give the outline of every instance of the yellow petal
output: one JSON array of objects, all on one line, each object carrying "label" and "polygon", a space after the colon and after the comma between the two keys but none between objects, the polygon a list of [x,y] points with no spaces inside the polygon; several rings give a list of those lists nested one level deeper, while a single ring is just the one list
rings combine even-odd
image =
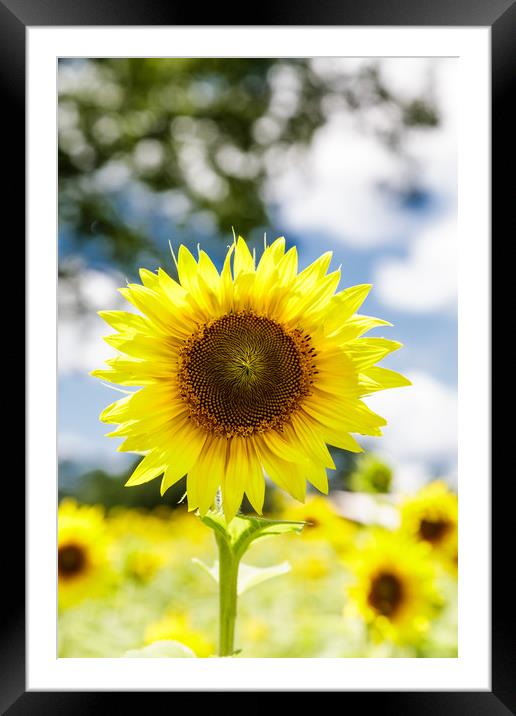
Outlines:
[{"label": "yellow petal", "polygon": [[221,279],[216,267],[206,252],[201,250],[199,253],[199,273],[203,278],[204,281],[211,291],[218,297],[220,297]]},{"label": "yellow petal", "polygon": [[186,483],[188,511],[192,511],[198,508],[199,501],[199,479],[199,475],[192,467],[187,474]]},{"label": "yellow petal", "polygon": [[158,275],[160,288],[174,306],[183,306],[187,304],[185,300],[187,294],[184,288],[170,277],[161,267],[158,271]]},{"label": "yellow petal", "polygon": [[349,433],[343,432],[338,432],[328,428],[325,428],[325,438],[330,445],[355,453],[359,453],[364,451],[360,445]]},{"label": "yellow petal", "polygon": [[385,419],[373,412],[361,400],[347,400],[341,397],[333,399],[314,390],[312,395],[303,403],[303,409],[322,424],[338,431],[355,432],[370,435],[378,435],[382,433],[377,428],[386,425]]},{"label": "yellow petal", "polygon": [[246,438],[232,437],[228,443],[228,449],[226,471],[222,486],[222,491],[223,511],[227,523],[231,522],[239,509],[242,501],[246,483],[247,455],[245,443]]},{"label": "yellow petal", "polygon": [[290,283],[297,275],[298,259],[297,251],[296,247],[292,247],[282,258],[278,266],[278,273],[281,283],[286,284]]},{"label": "yellow petal", "polygon": [[159,280],[157,274],[154,273],[146,269],[141,268],[139,271],[139,275],[142,282],[144,286],[151,289],[155,289],[159,284]]},{"label": "yellow petal", "polygon": [[245,241],[242,237],[238,237],[236,244],[234,256],[234,278],[236,279],[240,273],[253,273],[255,268],[253,255],[251,253]]},{"label": "yellow petal", "polygon": [[304,458],[304,453],[299,445],[290,443],[286,440],[275,430],[265,432],[261,437],[262,440],[272,453],[289,462],[301,462]]},{"label": "yellow petal", "polygon": [[296,434],[299,441],[310,455],[312,461],[320,463],[325,467],[335,469],[335,465],[331,456],[325,443],[316,431],[312,430],[311,426],[307,421],[303,419],[303,413],[297,412],[292,417],[292,427]]},{"label": "yellow petal", "polygon": [[393,326],[390,322],[377,318],[358,314],[348,319],[341,328],[336,331],[335,336],[340,344],[356,339],[375,327],[384,326]]},{"label": "yellow petal", "polygon": [[311,290],[318,280],[326,274],[332,259],[332,252],[326,252],[306,268],[297,276],[296,287],[302,293],[306,290]]},{"label": "yellow petal", "polygon": [[120,352],[133,357],[149,359],[167,360],[173,360],[181,343],[180,339],[171,337],[161,340],[157,340],[155,336],[146,336],[134,333],[132,334],[115,334],[104,337],[104,341],[109,345]]},{"label": "yellow petal", "polygon": [[235,249],[235,243],[234,243],[228,247],[228,251],[225,258],[223,268],[221,274],[221,301],[228,311],[233,307],[233,279],[231,271],[231,259]]},{"label": "yellow petal", "polygon": [[[189,470],[187,481],[192,473],[196,481],[197,497],[197,503],[201,516],[207,513],[214,501],[215,495],[219,487],[221,487],[225,475],[227,440],[224,438],[219,438],[215,436],[209,436],[193,467]],[[190,504],[190,497],[188,494],[189,506]]]},{"label": "yellow petal", "polygon": [[285,250],[286,242],[284,237],[277,237],[270,245],[266,247],[262,255],[262,259],[266,256],[268,258],[272,258],[273,262],[277,264],[282,258],[284,254]]},{"label": "yellow petal", "polygon": [[292,462],[288,462],[283,459],[270,450],[265,441],[257,439],[255,443],[256,451],[268,477],[295,499],[304,503],[306,492],[306,480],[299,465]]},{"label": "yellow petal", "polygon": [[144,457],[135,469],[126,484],[126,486],[133,486],[145,483],[155,478],[163,472],[166,466],[165,454],[161,451],[153,451],[153,452]]},{"label": "yellow petal", "polygon": [[360,338],[355,341],[348,343],[345,348],[346,353],[352,360],[358,371],[362,372],[381,360],[390,353],[399,349],[402,345],[401,343],[383,338]]},{"label": "yellow petal", "polygon": [[316,284],[312,285],[310,288],[306,287],[297,288],[295,292],[291,296],[284,314],[286,322],[293,323],[302,320],[306,320],[306,317],[321,310],[332,297],[337,287],[340,280],[340,271],[336,271],[319,279]]},{"label": "yellow petal", "polygon": [[372,284],[361,284],[346,289],[333,296],[330,308],[325,319],[325,324],[329,334],[342,327],[345,322],[354,314],[356,313],[371,290]]},{"label": "yellow petal", "polygon": [[261,287],[265,282],[269,281],[271,273],[275,271],[284,254],[285,244],[285,239],[281,237],[273,242],[270,246],[266,247],[261,257],[256,270],[257,276],[257,285]]},{"label": "yellow petal", "polygon": [[328,494],[329,489],[327,473],[325,468],[320,464],[310,463],[307,467],[306,475],[309,482],[318,490],[324,494]]},{"label": "yellow petal", "polygon": [[170,443],[167,452],[167,468],[161,486],[161,494],[163,495],[168,488],[186,474],[195,463],[202,449],[207,437],[206,433],[192,424],[191,420],[185,419],[174,431],[170,438]]},{"label": "yellow petal", "polygon": [[248,461],[248,472],[245,490],[247,496],[253,508],[258,514],[262,514],[265,492],[265,481],[260,462],[255,450],[254,443],[247,441]]},{"label": "yellow petal", "polygon": [[123,332],[130,330],[138,331],[142,333],[155,335],[158,328],[154,325],[143,316],[125,311],[114,310],[112,311],[99,311],[98,315],[113,328],[118,331]]},{"label": "yellow petal", "polygon": [[382,390],[392,388],[408,386],[412,385],[411,381],[399,373],[395,371],[377,366],[372,366],[359,375],[359,386],[362,390],[362,395]]},{"label": "yellow petal", "polygon": [[179,248],[178,255],[177,268],[180,284],[189,291],[191,291],[193,285],[195,288],[195,283],[198,269],[197,262],[186,246],[182,244]]},{"label": "yellow petal", "polygon": [[119,292],[131,303],[143,313],[164,332],[168,335],[172,334],[177,337],[185,337],[185,332],[174,318],[173,307],[162,300],[160,296],[156,291],[147,288],[138,284],[130,284],[125,288],[119,289]]}]

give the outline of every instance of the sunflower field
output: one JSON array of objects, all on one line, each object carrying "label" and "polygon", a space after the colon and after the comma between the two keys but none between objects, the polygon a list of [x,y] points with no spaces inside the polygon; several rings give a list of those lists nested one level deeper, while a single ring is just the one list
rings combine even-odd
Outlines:
[{"label": "sunflower field", "polygon": [[[253,588],[240,590],[234,657],[457,657],[457,499],[443,481],[434,481],[411,497],[401,498],[387,494],[335,491],[328,497],[309,495],[303,505],[273,494],[272,518],[305,522],[302,533],[281,535],[255,542],[239,570]],[[218,587],[207,571],[217,557],[212,531],[182,506],[148,509],[86,505],[69,498],[60,502],[58,550],[59,580],[59,657],[189,656],[202,658],[217,656]]]}]

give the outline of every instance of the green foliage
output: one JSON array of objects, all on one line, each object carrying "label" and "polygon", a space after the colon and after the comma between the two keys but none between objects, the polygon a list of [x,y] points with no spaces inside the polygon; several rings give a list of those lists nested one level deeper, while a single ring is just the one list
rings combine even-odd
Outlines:
[{"label": "green foliage", "polygon": [[390,492],[393,474],[391,468],[384,462],[373,454],[369,453],[360,456],[357,462],[354,470],[349,477],[349,486],[352,491],[374,493],[386,493]]},{"label": "green foliage", "polygon": [[[127,271],[134,271],[137,255],[157,256],[155,225],[140,212],[127,217],[127,195],[129,185],[164,201],[172,230],[194,231],[199,221],[212,227],[211,235],[229,236],[232,226],[248,236],[270,224],[270,208],[264,197],[268,178],[284,166],[293,153],[306,148],[333,109],[364,115],[371,108],[383,108],[386,119],[381,130],[371,129],[393,150],[401,153],[407,128],[437,126],[438,113],[429,97],[402,98],[385,85],[378,66],[373,63],[357,71],[327,76],[314,70],[312,61],[305,59],[245,58],[105,58],[101,59],[62,59],[59,64],[59,207],[61,235],[65,238],[67,255],[79,254],[81,260],[112,261]],[[360,124],[368,132],[367,120]]]},{"label": "green foliage", "polygon": [[63,461],[59,466],[59,499],[66,497],[72,497],[85,504],[101,504],[108,508],[116,506],[141,507],[147,509],[160,506],[164,504],[175,508],[186,492],[186,478],[183,478],[170,488],[164,496],[160,496],[159,483],[151,482],[138,486],[137,490],[124,486],[140,459],[139,456],[130,467],[121,473],[111,473],[101,469],[96,469],[82,472],[79,465]]},{"label": "green foliage", "polygon": [[259,539],[275,535],[288,534],[300,534],[305,524],[304,522],[276,520],[240,515],[236,516],[227,526],[223,512],[211,511],[200,519],[214,531],[217,537],[222,539],[231,550],[236,560],[240,560],[253,542]]},{"label": "green foliage", "polygon": [[[288,573],[291,569],[290,564],[286,561],[270,567],[259,567],[243,564],[239,565],[237,592],[239,596],[253,587],[258,585],[275,577]],[[193,562],[198,565],[218,584],[219,580],[219,562],[216,560],[211,568],[201,560],[194,558]]]}]

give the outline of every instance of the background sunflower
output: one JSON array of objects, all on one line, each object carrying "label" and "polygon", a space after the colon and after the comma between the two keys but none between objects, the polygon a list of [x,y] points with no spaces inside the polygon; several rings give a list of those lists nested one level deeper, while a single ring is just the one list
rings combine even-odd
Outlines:
[{"label": "background sunflower", "polygon": [[431,547],[433,554],[444,562],[457,568],[458,542],[458,501],[456,493],[452,492],[443,480],[437,480],[420,489],[417,494],[404,500],[401,507],[401,519],[402,529],[414,538],[427,544]]},{"label": "background sunflower", "polygon": [[58,549],[57,558],[59,607],[67,607],[86,598],[98,596],[108,589],[113,578],[108,553],[109,546],[102,508],[97,506],[77,505],[73,500],[65,500],[60,503],[58,518]]},{"label": "background sunflower", "polygon": [[359,547],[350,562],[355,581],[348,589],[350,607],[358,610],[369,628],[372,638],[378,640],[387,639],[399,644],[420,642],[425,638],[437,608],[442,603],[435,580],[436,576],[429,554],[430,550],[424,545],[410,541],[402,534],[377,530],[368,535],[363,545]]}]

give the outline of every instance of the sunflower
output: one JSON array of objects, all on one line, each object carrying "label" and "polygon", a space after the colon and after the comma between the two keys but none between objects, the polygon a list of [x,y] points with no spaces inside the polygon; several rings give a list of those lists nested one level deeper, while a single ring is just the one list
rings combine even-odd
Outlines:
[{"label": "sunflower", "polygon": [[401,506],[401,521],[402,529],[413,537],[430,545],[435,556],[443,559],[451,564],[456,565],[458,541],[458,504],[457,495],[449,489],[444,481],[437,480],[425,486],[414,496],[406,499]]},{"label": "sunflower", "polygon": [[296,521],[305,521],[306,525],[301,534],[301,538],[307,540],[320,540],[331,545],[339,552],[346,552],[352,545],[358,527],[338,513],[331,503],[328,498],[317,495],[309,498],[303,505],[294,503],[285,507],[282,513],[282,519]]},{"label": "sunflower", "polygon": [[59,607],[69,607],[87,597],[96,596],[104,591],[110,581],[111,571],[108,559],[107,544],[104,518],[102,510],[96,506],[79,506],[75,501],[66,499],[60,503],[58,514],[58,551],[57,558]]},{"label": "sunflower", "polygon": [[121,353],[93,375],[116,384],[141,388],[108,406],[100,416],[103,422],[119,424],[109,435],[126,439],[118,449],[144,455],[126,485],[139,485],[162,475],[161,494],[187,473],[188,507],[206,513],[220,487],[224,512],[228,522],[235,516],[245,493],[256,512],[262,513],[265,485],[264,474],[299,501],[305,499],[306,479],[324,494],[328,489],[326,468],[335,468],[327,443],[357,453],[362,449],[351,433],[378,436],[386,421],[367,407],[361,398],[379,390],[410,384],[401,374],[374,365],[402,344],[382,338],[362,338],[363,334],[376,326],[389,325],[386,321],[355,314],[370,290],[370,285],[355,286],[336,293],[341,271],[328,272],[332,253],[326,253],[298,274],[296,247],[286,251],[283,237],[265,247],[258,264],[241,237],[230,246],[220,274],[204,250],[196,258],[182,245],[176,261],[179,283],[160,268],[156,273],[140,270],[142,285],[133,283],[119,291],[142,315],[121,311],[104,311],[99,313],[116,332],[105,340]]},{"label": "sunflower", "polygon": [[441,602],[435,581],[435,575],[429,549],[426,545],[414,542],[401,533],[376,530],[369,534],[366,543],[359,548],[349,563],[355,580],[348,588],[350,603],[350,612],[358,612],[370,628],[372,636],[379,640],[388,640],[400,644],[411,644],[419,642],[426,633],[432,618]]}]

